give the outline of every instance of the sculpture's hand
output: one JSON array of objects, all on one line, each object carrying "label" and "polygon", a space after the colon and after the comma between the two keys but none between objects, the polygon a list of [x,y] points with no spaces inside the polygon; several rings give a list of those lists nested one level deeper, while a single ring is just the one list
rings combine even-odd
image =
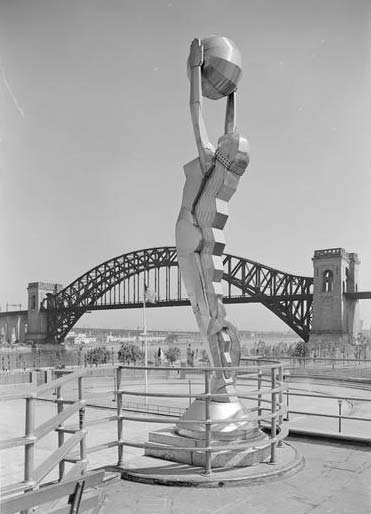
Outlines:
[{"label": "sculpture's hand", "polygon": [[200,39],[196,38],[192,41],[192,43],[190,48],[189,63],[190,67],[195,67],[202,66],[204,58],[203,53],[203,46]]},{"label": "sculpture's hand", "polygon": [[215,152],[210,143],[210,146],[205,146],[204,149],[204,165],[203,174],[204,174],[208,175],[212,168],[213,168],[215,160],[214,156]]}]

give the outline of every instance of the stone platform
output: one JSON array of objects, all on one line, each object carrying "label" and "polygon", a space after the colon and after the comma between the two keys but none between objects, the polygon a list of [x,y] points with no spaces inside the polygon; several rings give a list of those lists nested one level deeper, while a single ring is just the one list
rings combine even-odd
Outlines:
[{"label": "stone platform", "polygon": [[205,488],[245,485],[264,481],[291,475],[304,467],[304,459],[294,446],[284,442],[281,447],[277,448],[277,464],[271,464],[267,461],[262,463],[245,467],[227,467],[213,468],[211,475],[205,475],[203,467],[160,459],[147,456],[137,457],[134,462],[130,462],[124,469],[116,467],[114,471],[120,471],[122,479],[137,482],[170,486]]},{"label": "stone platform", "polygon": [[[199,469],[148,457],[126,456],[124,469],[114,466],[113,470],[129,480],[108,481],[104,487],[105,499],[101,510],[101,514],[120,514],[124,513],[141,514],[271,514],[370,514],[370,504],[371,463],[369,448],[345,442],[339,443],[320,441],[311,437],[293,439],[296,448],[305,460],[305,466],[288,469],[281,468],[276,474],[277,466],[266,464],[251,467],[247,469],[237,468],[232,474],[215,470],[211,476],[213,483],[191,487],[170,487],[170,485],[194,485],[189,483]],[[277,450],[279,463],[286,458],[287,444]],[[166,478],[172,473],[175,482],[182,476],[185,482],[189,476],[188,484],[167,482]],[[142,475],[149,477],[151,473],[157,477],[157,482],[140,480]],[[230,482],[223,480],[227,475],[235,480]],[[153,487],[154,482],[162,486]],[[238,476],[246,476],[241,481]],[[258,470],[261,475],[256,477]]]},{"label": "stone platform", "polygon": [[[213,440],[211,444],[213,447],[211,454],[211,468],[219,468],[244,467],[254,465],[267,460],[270,456],[270,444],[269,439],[266,434],[257,429],[252,435],[250,432],[248,438],[240,438],[233,441]],[[206,465],[206,453],[202,450],[206,445],[205,439],[196,439],[178,434],[174,428],[164,428],[149,434],[149,441],[145,447],[145,455],[171,461],[202,467]],[[192,451],[187,448],[196,448],[200,448],[200,451]]]}]

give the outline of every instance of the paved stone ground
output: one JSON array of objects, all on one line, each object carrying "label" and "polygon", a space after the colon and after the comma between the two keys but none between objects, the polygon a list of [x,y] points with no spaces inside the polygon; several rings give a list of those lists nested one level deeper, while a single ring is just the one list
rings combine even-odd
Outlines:
[{"label": "paved stone ground", "polygon": [[186,514],[190,513],[199,514],[272,514],[371,514],[371,461],[370,448],[343,444],[314,442],[307,439],[290,440],[305,457],[306,464],[302,470],[286,478],[280,478],[257,485],[226,487],[215,489],[206,489],[142,484],[120,480],[115,481],[105,486],[105,495],[100,514]]}]

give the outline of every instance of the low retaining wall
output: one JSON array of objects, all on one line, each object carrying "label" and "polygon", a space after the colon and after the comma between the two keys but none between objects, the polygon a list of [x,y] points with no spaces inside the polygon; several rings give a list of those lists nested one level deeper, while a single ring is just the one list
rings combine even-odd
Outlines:
[{"label": "low retaining wall", "polygon": [[54,379],[52,369],[47,369],[45,370],[18,372],[14,373],[10,372],[0,375],[0,385],[30,384],[37,386],[49,382]]}]

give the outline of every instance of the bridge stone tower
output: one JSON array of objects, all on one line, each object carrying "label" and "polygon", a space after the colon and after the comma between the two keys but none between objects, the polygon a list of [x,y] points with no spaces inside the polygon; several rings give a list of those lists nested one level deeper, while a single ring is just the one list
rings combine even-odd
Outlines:
[{"label": "bridge stone tower", "polygon": [[359,328],[358,301],[347,297],[347,293],[354,293],[358,291],[358,267],[360,263],[357,253],[348,253],[342,248],[335,248],[331,249],[316,250],[313,257],[314,275],[313,304],[313,318],[310,342],[321,340],[337,343],[352,343],[357,335]]},{"label": "bridge stone tower", "polygon": [[38,343],[46,342],[47,334],[47,314],[41,310],[41,306],[42,302],[48,293],[55,293],[59,291],[64,287],[60,284],[39,282],[28,283],[28,314],[27,331],[25,339],[27,341],[32,341]]}]

